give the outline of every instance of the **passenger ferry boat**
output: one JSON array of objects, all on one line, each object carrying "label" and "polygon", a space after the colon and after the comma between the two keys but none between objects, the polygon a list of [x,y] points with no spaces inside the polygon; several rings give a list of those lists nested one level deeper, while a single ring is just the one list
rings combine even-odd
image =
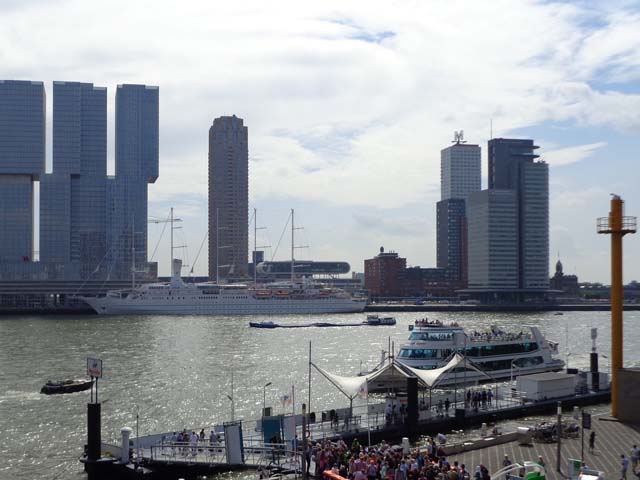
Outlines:
[{"label": "passenger ferry boat", "polygon": [[461,366],[447,373],[439,384],[443,385],[457,383],[507,379],[513,376],[563,370],[565,363],[561,360],[553,358],[552,354],[558,354],[558,343],[547,340],[536,326],[528,326],[525,330],[515,333],[506,332],[494,326],[488,331],[467,333],[458,323],[445,324],[437,320],[433,321],[422,319],[409,326],[410,333],[408,342],[402,345],[396,358],[401,363],[414,368],[423,369],[434,369],[444,366],[454,352],[461,353],[486,375],[465,367]]},{"label": "passenger ferry boat", "polygon": [[136,288],[110,291],[104,296],[81,298],[99,314],[112,314],[233,315],[335,313],[362,312],[367,302],[366,297],[355,297],[341,289],[319,286],[310,282],[283,282],[254,286],[243,284],[219,284],[208,282],[191,284],[183,282],[180,276],[181,261],[174,258],[171,282],[146,284]]}]

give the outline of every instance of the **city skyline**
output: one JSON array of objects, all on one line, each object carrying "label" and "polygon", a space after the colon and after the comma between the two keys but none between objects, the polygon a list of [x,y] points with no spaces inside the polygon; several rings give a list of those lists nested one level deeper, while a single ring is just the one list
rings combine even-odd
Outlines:
[{"label": "city skyline", "polygon": [[[640,108],[638,43],[639,9],[633,4],[612,2],[606,6],[523,2],[494,5],[467,4],[382,7],[373,12],[357,3],[292,6],[275,13],[257,4],[219,9],[200,3],[184,26],[174,24],[176,11],[167,4],[156,5],[157,22],[138,31],[125,29],[108,43],[103,38],[117,27],[116,7],[92,21],[90,7],[71,2],[64,8],[75,10],[74,36],[56,33],[72,27],[59,8],[38,2],[9,3],[0,7],[6,21],[16,28],[2,33],[3,44],[12,46],[11,55],[5,56],[3,78],[42,80],[50,92],[52,80],[78,80],[108,87],[108,173],[114,173],[113,110],[115,87],[120,82],[157,84],[164,90],[160,110],[160,178],[149,191],[149,214],[166,217],[171,205],[182,219],[192,258],[206,231],[206,127],[213,117],[236,114],[252,127],[250,203],[276,240],[292,206],[312,248],[300,256],[321,260],[346,260],[359,272],[364,258],[381,245],[399,252],[413,265],[435,266],[435,207],[439,194],[439,152],[452,139],[454,130],[464,129],[468,140],[483,147],[483,188],[487,187],[485,148],[493,118],[493,137],[535,138],[542,158],[550,165],[550,266],[554,265],[559,252],[567,273],[575,273],[584,281],[609,282],[608,241],[595,233],[595,217],[607,215],[610,192],[622,195],[629,215],[639,215],[640,201],[633,161],[639,149]],[[637,239],[625,242],[625,283],[638,277],[640,250]],[[22,45],[17,36],[27,35],[27,24],[53,40],[37,49]],[[156,254],[161,274],[168,273],[168,245],[165,240]],[[145,18],[145,7],[121,4],[132,20]],[[162,228],[149,227],[150,254]],[[202,254],[194,273],[206,275],[206,258]],[[47,165],[50,172],[51,134],[47,130]],[[454,21],[459,27],[450,32],[440,27]],[[73,40],[78,34],[87,37],[82,46]],[[498,18],[505,28],[490,29]],[[50,116],[52,96],[46,98]]]}]

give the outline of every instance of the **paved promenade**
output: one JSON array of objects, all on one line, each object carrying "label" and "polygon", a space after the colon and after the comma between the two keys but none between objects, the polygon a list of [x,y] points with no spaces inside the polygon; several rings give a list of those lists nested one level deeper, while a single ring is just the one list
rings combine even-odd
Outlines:
[{"label": "paved promenade", "polygon": [[[588,442],[590,431],[585,429],[584,450],[584,456],[587,466],[600,470],[605,472],[606,479],[615,480],[620,478],[620,455],[624,454],[629,459],[632,445],[640,445],[640,423],[634,426],[613,421],[604,416],[593,416],[592,430],[596,432],[595,450],[593,454],[589,453]],[[526,460],[536,461],[539,455],[543,457],[546,467],[548,478],[554,480],[564,478],[556,472],[556,461],[557,443],[539,443],[535,442],[530,446],[523,446],[514,441],[506,444],[471,451],[450,456],[455,460],[466,465],[469,471],[473,472],[476,466],[482,463],[493,473],[501,468],[504,455],[508,454],[510,459],[515,462],[522,462]],[[562,473],[566,476],[568,469],[568,458],[581,459],[581,438],[577,439],[562,439],[562,460],[561,465]],[[630,480],[636,479],[629,466],[627,477]]]}]

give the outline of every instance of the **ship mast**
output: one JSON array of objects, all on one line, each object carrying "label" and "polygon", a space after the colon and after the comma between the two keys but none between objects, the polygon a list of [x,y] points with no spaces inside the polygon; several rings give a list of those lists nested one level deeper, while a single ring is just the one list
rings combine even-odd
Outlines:
[{"label": "ship mast", "polygon": [[257,255],[257,210],[258,209],[254,208],[254,238],[253,261],[254,281],[254,285],[258,284],[257,283],[257,263],[256,259]]},{"label": "ship mast", "polygon": [[294,281],[294,266],[295,262],[294,253],[295,248],[294,237],[295,228],[294,223],[294,209],[291,209],[291,282],[293,285]]}]

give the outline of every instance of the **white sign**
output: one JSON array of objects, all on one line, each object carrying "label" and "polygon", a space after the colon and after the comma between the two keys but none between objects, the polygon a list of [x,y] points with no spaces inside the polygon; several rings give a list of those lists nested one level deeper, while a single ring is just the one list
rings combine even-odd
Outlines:
[{"label": "white sign", "polygon": [[102,360],[88,357],[87,360],[87,374],[91,377],[98,378],[102,378]]}]

